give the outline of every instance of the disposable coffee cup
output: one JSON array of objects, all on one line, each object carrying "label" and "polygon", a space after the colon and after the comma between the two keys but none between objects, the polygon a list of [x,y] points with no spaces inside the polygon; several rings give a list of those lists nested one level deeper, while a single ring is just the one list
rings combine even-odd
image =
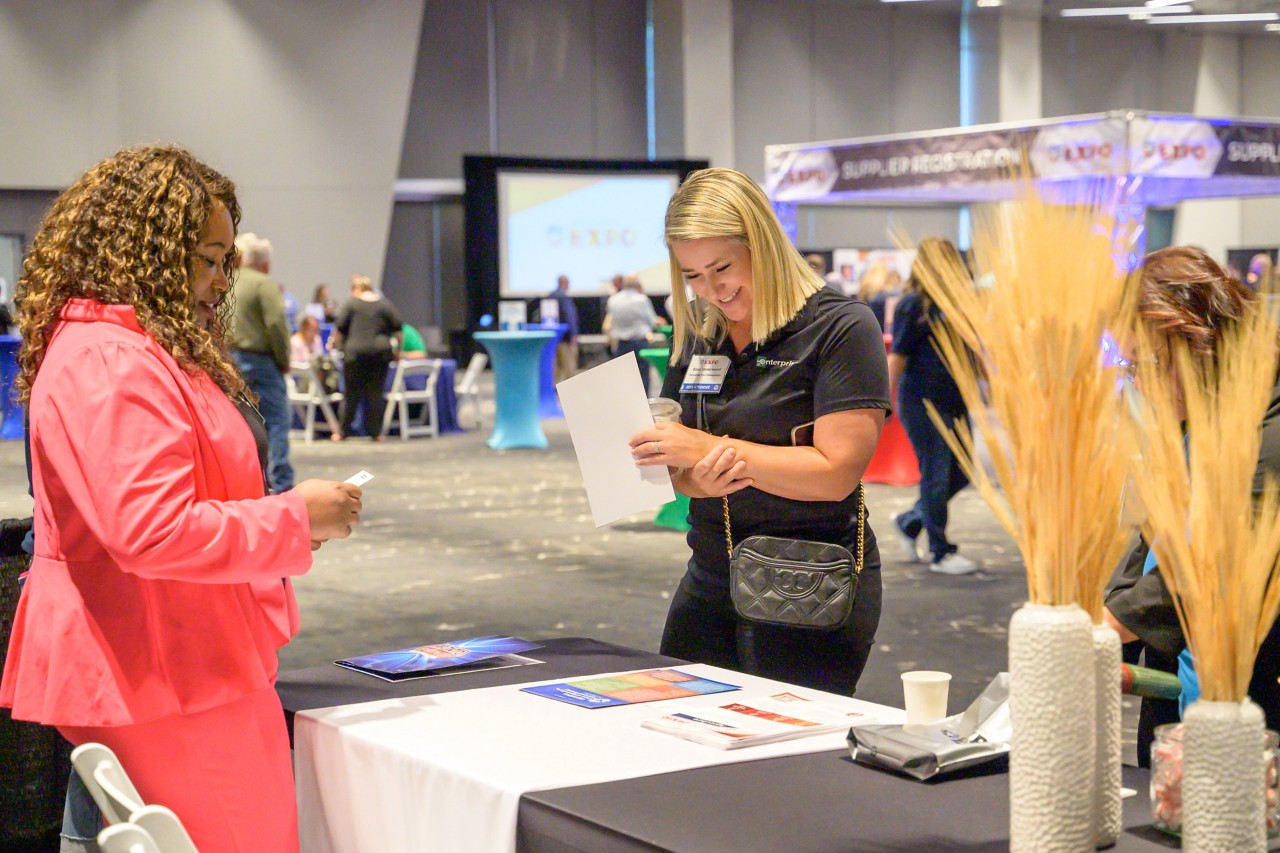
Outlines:
[{"label": "disposable coffee cup", "polygon": [[908,725],[928,725],[946,718],[950,677],[949,673],[938,671],[912,671],[901,674]]},{"label": "disposable coffee cup", "polygon": [[682,407],[677,401],[667,398],[649,398],[648,402],[654,422],[678,422],[682,413]]}]

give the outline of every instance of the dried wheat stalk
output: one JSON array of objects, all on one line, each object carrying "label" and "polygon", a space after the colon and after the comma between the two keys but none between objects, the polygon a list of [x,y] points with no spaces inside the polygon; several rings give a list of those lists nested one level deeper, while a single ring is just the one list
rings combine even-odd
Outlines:
[{"label": "dried wheat stalk", "polygon": [[976,457],[975,438],[965,423],[943,424],[934,409],[930,413],[970,478],[1022,552],[1027,573],[1030,602],[1040,604],[1079,604],[1101,622],[1103,589],[1129,538],[1121,512],[1127,475],[1125,450],[1118,438],[1122,402],[1118,394],[1116,372],[1100,364],[1100,340],[1107,327],[1127,322],[1132,313],[1132,292],[1114,266],[1109,238],[1115,222],[1099,205],[1053,206],[1029,192],[974,229],[974,269],[985,285],[975,288],[966,269],[948,269],[922,286],[944,314],[945,322],[937,325],[934,340],[966,403],[975,429],[985,441],[993,463],[994,481]]},{"label": "dried wheat stalk", "polygon": [[[1203,698],[1214,701],[1241,701],[1246,695],[1257,651],[1280,610],[1280,579],[1275,568],[1280,554],[1280,492],[1272,479],[1259,498],[1252,491],[1260,444],[1260,427],[1276,377],[1276,319],[1258,303],[1242,321],[1223,335],[1214,362],[1196,362],[1176,339],[1169,341],[1174,372],[1147,357],[1139,359],[1138,383],[1141,391],[1127,433],[1135,456],[1134,479],[1148,512],[1142,529],[1156,553],[1162,576],[1173,597],[1195,663]],[[1134,331],[1139,353],[1152,353],[1151,336],[1141,327]],[[1179,390],[1185,403],[1186,431],[1174,398]]]}]

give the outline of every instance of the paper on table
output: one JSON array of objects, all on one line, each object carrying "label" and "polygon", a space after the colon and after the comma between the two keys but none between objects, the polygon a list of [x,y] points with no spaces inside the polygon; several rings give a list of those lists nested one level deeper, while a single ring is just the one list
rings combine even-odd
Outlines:
[{"label": "paper on table", "polygon": [[653,425],[645,389],[640,381],[635,353],[628,353],[559,383],[556,387],[583,477],[595,526],[601,527],[641,511],[655,508],[674,499],[675,494],[665,466],[637,467],[627,441],[636,433]]}]

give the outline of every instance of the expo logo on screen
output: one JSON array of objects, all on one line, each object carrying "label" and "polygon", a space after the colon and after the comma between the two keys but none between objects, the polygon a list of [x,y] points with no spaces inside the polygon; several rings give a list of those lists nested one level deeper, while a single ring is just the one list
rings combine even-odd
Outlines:
[{"label": "expo logo on screen", "polygon": [[633,247],[637,241],[636,231],[628,228],[619,229],[611,228],[567,228],[559,226],[552,226],[547,229],[546,240],[554,248],[600,248]]}]

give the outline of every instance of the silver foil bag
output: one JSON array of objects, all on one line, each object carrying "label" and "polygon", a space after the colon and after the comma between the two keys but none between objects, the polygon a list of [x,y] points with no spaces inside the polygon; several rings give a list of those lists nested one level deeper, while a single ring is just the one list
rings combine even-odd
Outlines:
[{"label": "silver foil bag", "polygon": [[872,725],[852,727],[847,738],[851,755],[855,761],[891,770],[921,780],[929,779],[1000,758],[1008,753],[1012,730],[1009,706],[1009,673],[999,673],[965,712],[929,725]]}]

